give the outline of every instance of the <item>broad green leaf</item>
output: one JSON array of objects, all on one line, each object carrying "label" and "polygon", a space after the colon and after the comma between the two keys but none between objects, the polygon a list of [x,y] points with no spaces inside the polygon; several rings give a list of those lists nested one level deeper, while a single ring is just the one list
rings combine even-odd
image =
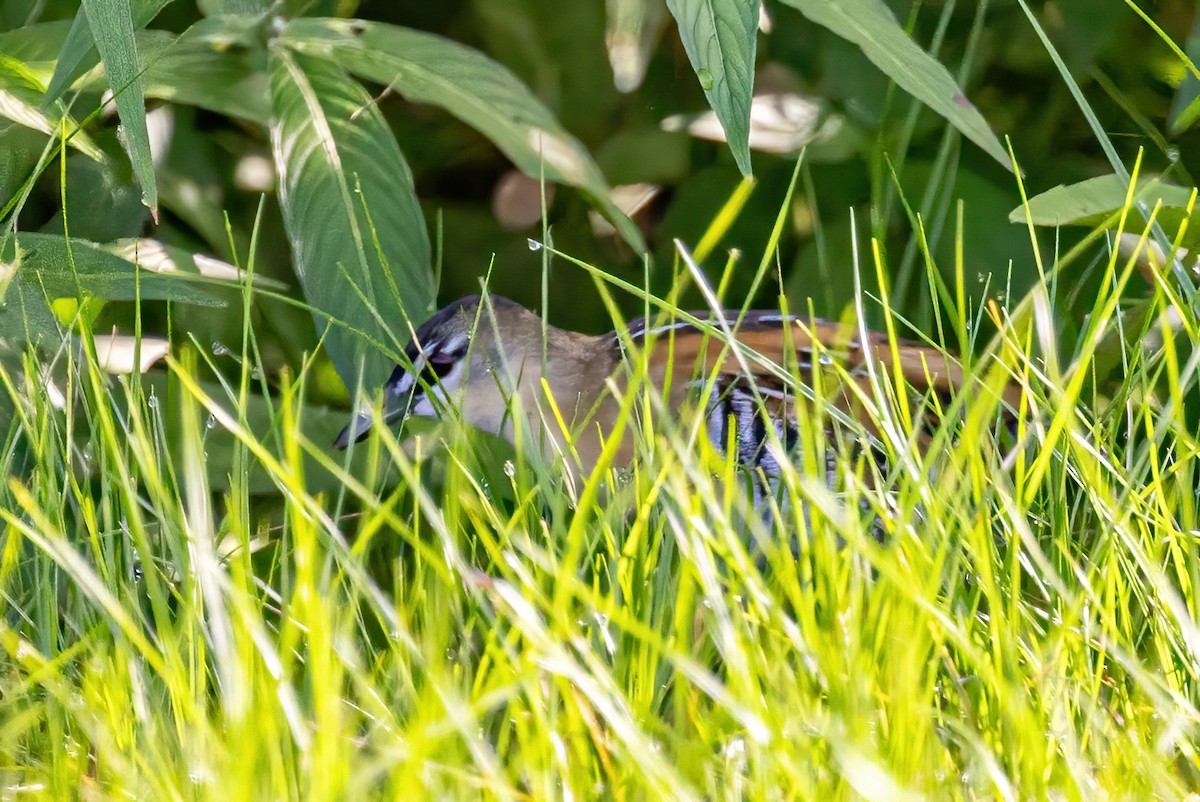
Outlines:
[{"label": "broad green leaf", "polygon": [[269,81],[264,71],[253,66],[251,52],[235,49],[224,49],[201,33],[193,34],[190,30],[177,38],[161,31],[146,31],[139,34],[137,40],[139,52],[146,67],[143,80],[147,96],[195,106],[267,126],[270,122]]},{"label": "broad green leaf", "polygon": [[320,19],[298,19],[288,24],[279,40],[293,50],[327,59],[364,78],[390,86],[407,100],[439,106],[486,135],[527,175],[579,187],[592,198],[631,246],[643,253],[646,246],[636,226],[614,205],[605,178],[582,144],[566,132],[550,112],[510,70],[474,50],[438,36],[391,25],[354,20]]},{"label": "broad green leaf", "polygon": [[[57,106],[52,110],[45,110],[40,106],[44,91],[36,77],[23,63],[0,54],[0,116],[26,127],[54,137],[66,135],[68,144],[96,161],[103,160],[103,154],[71,117],[63,115]],[[65,125],[59,125],[65,116]]]},{"label": "broad green leaf", "polygon": [[[0,150],[0,219],[7,218],[15,206],[23,200],[23,191],[31,180],[47,144],[45,135],[41,133],[17,124],[0,122],[0,141],[4,142]],[[0,282],[0,301],[3,300],[3,282]]]},{"label": "broad green leaf", "polygon": [[222,260],[150,238],[133,237],[120,239],[100,246],[105,250],[118,256],[144,269],[157,273],[234,284],[239,284],[251,278],[254,286],[282,289],[286,286],[272,279],[259,275],[251,277],[234,266]]},{"label": "broad green leaf", "polygon": [[1011,169],[1009,156],[980,113],[961,91],[948,71],[909,37],[882,0],[783,0],[784,3],[797,9],[811,20],[859,47],[867,58],[900,87],[927,105],[1003,165]]},{"label": "broad green leaf", "polygon": [[634,91],[641,85],[655,42],[662,30],[667,14],[665,0],[606,0],[606,44],[615,86],[619,92],[626,93]]},{"label": "broad green leaf", "polygon": [[[1128,185],[1116,175],[1105,175],[1067,186],[1059,185],[1028,200],[1028,214],[1034,224],[1044,226],[1085,225],[1095,226],[1102,223],[1115,212],[1124,208]],[[1160,200],[1165,208],[1186,210],[1193,190],[1163,182],[1155,177],[1139,180],[1134,200],[1145,201],[1151,208]],[[1015,223],[1026,223],[1026,206],[1020,206],[1010,211],[1009,220]]]},{"label": "broad green leaf", "polygon": [[145,103],[140,74],[141,70],[135,42],[135,29],[129,0],[83,0],[83,5],[115,99],[124,134],[124,142],[143,193],[143,201],[157,219],[157,196],[154,171],[146,122]]},{"label": "broad green leaf", "polygon": [[276,8],[281,7],[280,15],[286,18],[296,18],[304,16],[313,17],[330,17],[334,16],[350,18],[355,16],[361,0],[282,0],[281,4]]},{"label": "broad green leaf", "polygon": [[676,20],[686,52],[709,103],[725,131],[725,138],[741,173],[748,177],[752,175],[749,145],[749,121],[753,85],[759,0],[667,0],[668,8]]},{"label": "broad green leaf", "polygon": [[250,280],[253,286],[263,288],[286,289],[285,284],[261,275],[250,276],[233,265],[222,260],[150,238],[124,238],[100,246],[105,250],[154,273],[237,284]]},{"label": "broad green leaf", "polygon": [[269,0],[198,0],[198,4],[202,13],[207,17],[213,18],[232,15],[256,15],[264,13],[269,10],[272,4]]},{"label": "broad green leaf", "polygon": [[[44,294],[38,289],[23,281],[14,281],[3,294],[4,303],[0,305],[0,354],[20,352],[28,344],[37,344],[46,340],[57,340],[60,334],[58,324]],[[5,267],[0,263],[0,272]]]},{"label": "broad green leaf", "polygon": [[32,72],[40,85],[46,85],[53,76],[65,38],[72,25],[72,20],[58,20],[51,22],[33,24],[0,34],[0,52],[6,56],[21,62]]},{"label": "broad green leaf", "polygon": [[218,50],[225,52],[237,48],[252,50],[260,46],[267,31],[263,29],[272,26],[275,21],[257,14],[242,14],[201,19],[193,24],[181,35],[179,39],[204,43]]},{"label": "broad green leaf", "polygon": [[[206,306],[218,306],[223,304],[217,296],[197,285],[200,276],[181,273],[160,273],[138,268],[135,262],[113,252],[120,244],[106,245],[80,239],[48,234],[21,233],[16,236],[15,254],[11,240],[6,244],[4,253],[0,253],[0,263],[16,266],[16,284],[23,283],[45,294],[48,299],[91,297],[107,300],[132,300],[139,296],[147,300],[166,300]],[[14,293],[11,285],[6,300]]]},{"label": "broad green leaf", "polygon": [[[168,32],[155,30],[137,32],[135,39],[138,53],[144,68],[142,82],[145,96],[206,109],[266,126],[270,124],[269,83],[265,72],[252,64],[253,54],[225,38],[215,35],[212,24],[215,20],[206,20],[177,37]],[[94,88],[105,80],[102,74],[88,77],[82,85],[88,88]],[[249,25],[254,21],[238,17]]]},{"label": "broad green leaf", "polygon": [[[99,60],[91,27],[85,9],[81,6],[61,45],[53,75],[47,90],[45,103],[55,102],[79,78],[97,64]],[[137,30],[143,29],[172,0],[132,0],[131,7],[133,27]]]},{"label": "broad green leaf", "polygon": [[108,158],[103,162],[95,162],[82,156],[70,155],[65,166],[65,182],[56,213],[38,229],[40,233],[65,235],[69,232],[71,236],[95,242],[106,243],[126,237],[132,237],[144,230],[149,218],[146,207],[141,203],[139,189],[131,183],[126,169],[113,169],[124,165],[115,165]]},{"label": "broad green leaf", "polygon": [[296,272],[315,315],[318,331],[328,330],[323,343],[348,388],[357,387],[358,363],[363,360],[365,386],[376,386],[384,381],[392,363],[381,349],[396,353],[410,338],[409,320],[414,326],[431,313],[435,294],[428,237],[407,163],[372,97],[336,64],[275,46],[269,54],[273,121],[271,131],[283,217],[292,247]]}]

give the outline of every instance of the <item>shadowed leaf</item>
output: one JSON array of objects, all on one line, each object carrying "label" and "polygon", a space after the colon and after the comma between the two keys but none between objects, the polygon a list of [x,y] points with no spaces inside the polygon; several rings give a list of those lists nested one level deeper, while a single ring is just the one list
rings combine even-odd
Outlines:
[{"label": "shadowed leaf", "polygon": [[[309,303],[335,320],[323,342],[347,387],[356,387],[359,359],[365,360],[363,380],[368,387],[384,382],[392,361],[380,349],[398,350],[409,340],[408,320],[418,323],[432,311],[434,292],[429,241],[407,164],[373,99],[335,64],[276,47],[271,53],[272,140],[280,190],[280,202],[293,252],[295,268]],[[330,319],[316,315],[318,332],[325,329]]]},{"label": "shadowed leaf", "polygon": [[646,248],[640,232],[612,201],[606,179],[581,143],[567,133],[544,105],[508,69],[476,51],[439,36],[381,23],[324,19],[298,19],[289,24],[279,39],[294,50],[331,60],[355,74],[389,86],[410,101],[441,107],[489,137],[525,174],[582,188],[612,221],[627,242],[640,253]]},{"label": "shadowed leaf", "polygon": [[83,6],[108,79],[109,86],[114,95],[124,134],[124,143],[143,193],[143,201],[157,219],[157,193],[146,120],[145,102],[140,75],[141,69],[135,41],[135,27],[129,0],[84,0]]},{"label": "shadowed leaf", "polygon": [[160,274],[145,270],[139,271],[133,262],[111,251],[108,246],[77,238],[68,239],[52,234],[22,233],[17,236],[17,254],[13,255],[11,243],[0,257],[0,261],[17,264],[16,280],[45,291],[49,298],[76,298],[89,295],[106,300],[132,300],[139,296],[149,300],[166,300],[208,306],[222,305],[222,301],[212,293],[186,280],[185,274]]},{"label": "shadowed leaf", "polygon": [[868,58],[895,83],[931,108],[1007,168],[1011,168],[1008,154],[975,106],[965,97],[948,71],[909,37],[886,5],[880,0],[782,0],[788,5],[797,9],[811,20],[858,46]]},{"label": "shadowed leaf", "polygon": [[741,173],[748,178],[752,174],[749,144],[749,122],[754,73],[759,2],[755,0],[668,0],[667,5],[675,19],[687,54],[703,90],[725,133],[725,138]]}]

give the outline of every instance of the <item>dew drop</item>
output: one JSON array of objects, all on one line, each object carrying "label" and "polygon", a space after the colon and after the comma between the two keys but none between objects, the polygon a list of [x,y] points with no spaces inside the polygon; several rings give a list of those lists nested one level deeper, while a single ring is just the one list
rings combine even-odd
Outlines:
[{"label": "dew drop", "polygon": [[211,349],[214,356],[224,356],[229,353],[229,349],[223,344],[218,341],[214,341],[212,344]]},{"label": "dew drop", "polygon": [[504,466],[504,472],[510,479],[514,477],[516,472],[515,463],[511,460],[506,460]]},{"label": "dew drop", "polygon": [[158,399],[156,395],[152,394],[147,398],[146,404],[149,408],[154,409],[158,409]]},{"label": "dew drop", "polygon": [[539,251],[543,248],[543,244],[540,242],[531,238],[527,239],[527,243],[529,250],[535,252]]},{"label": "dew drop", "polygon": [[214,414],[209,414],[206,424],[206,428],[210,430],[216,428],[217,424],[217,420]]}]

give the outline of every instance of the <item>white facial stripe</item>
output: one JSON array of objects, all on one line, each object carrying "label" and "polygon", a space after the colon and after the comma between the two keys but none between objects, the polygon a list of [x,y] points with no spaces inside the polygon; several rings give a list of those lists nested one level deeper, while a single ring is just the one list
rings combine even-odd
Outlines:
[{"label": "white facial stripe", "polygon": [[[405,372],[391,387],[392,393],[397,397],[401,397],[409,393],[414,383],[414,374],[411,372]],[[419,371],[424,358],[420,356],[413,368]]]},{"label": "white facial stripe", "polygon": [[[441,377],[439,382],[430,384],[427,389],[419,386],[409,410],[409,416],[437,417],[440,410],[452,405],[451,399],[461,392],[460,384],[466,367],[466,358],[458,361],[448,373]],[[420,357],[414,366],[415,370],[419,371],[424,368],[425,361],[424,357]],[[406,374],[404,380],[410,388],[415,382],[412,374]]]},{"label": "white facial stripe", "polygon": [[409,415],[417,417],[437,417],[437,412],[434,406],[426,396],[422,396],[410,407]]},{"label": "white facial stripe", "polygon": [[437,345],[437,350],[449,354],[456,354],[464,350],[469,338],[466,332],[461,332],[454,335]]}]

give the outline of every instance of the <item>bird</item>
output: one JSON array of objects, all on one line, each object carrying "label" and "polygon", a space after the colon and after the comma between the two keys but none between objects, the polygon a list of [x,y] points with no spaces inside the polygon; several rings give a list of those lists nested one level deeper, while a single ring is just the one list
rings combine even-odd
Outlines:
[{"label": "bird", "polygon": [[[617,330],[597,335],[569,331],[549,324],[519,303],[498,295],[471,295],[449,303],[417,328],[404,356],[384,385],[383,420],[390,424],[413,417],[437,417],[453,407],[465,423],[515,443],[520,431],[533,432],[546,458],[569,454],[580,477],[592,474],[622,411],[622,398],[636,372],[637,354],[645,354],[644,380],[662,392],[663,410],[703,409],[705,433],[718,453],[735,458],[740,466],[770,481],[781,473],[778,455],[767,443],[778,442],[785,452],[798,440],[799,417],[807,406],[796,388],[820,371],[842,377],[842,388],[829,395],[844,416],[860,421],[868,434],[878,430],[870,408],[872,366],[926,401],[919,442],[927,444],[952,396],[974,380],[974,392],[988,392],[991,385],[971,378],[947,350],[833,322],[772,310],[724,310],[693,312],[668,318],[637,318]],[[376,418],[370,408],[359,412],[334,443],[339,450],[367,437]],[[1010,424],[1022,406],[1022,386],[1012,379],[995,393],[996,406]],[[627,465],[635,453],[634,427],[625,427],[610,465]],[[517,426],[517,414],[525,415],[524,426]]]}]

